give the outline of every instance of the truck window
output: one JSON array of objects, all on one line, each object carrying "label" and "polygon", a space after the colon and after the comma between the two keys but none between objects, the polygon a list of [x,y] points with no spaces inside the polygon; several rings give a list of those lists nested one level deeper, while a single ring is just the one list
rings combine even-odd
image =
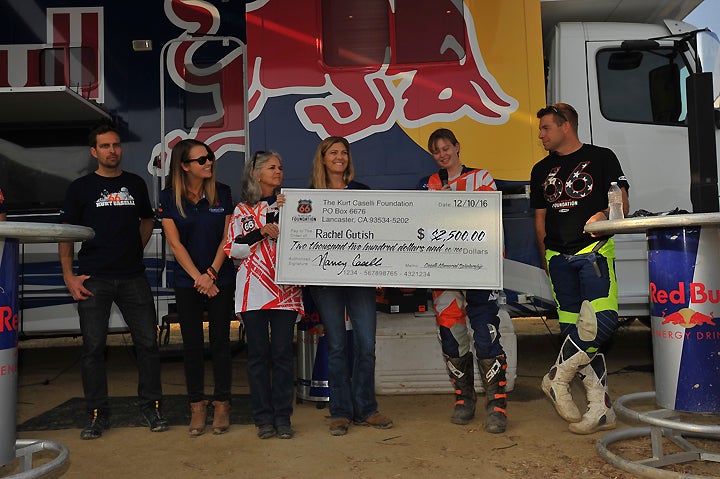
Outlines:
[{"label": "truck window", "polygon": [[604,117],[612,121],[674,125],[684,125],[686,114],[685,81],[689,73],[681,57],[670,48],[644,51],[628,51],[617,49],[601,49],[596,56],[600,106]]},{"label": "truck window", "polygon": [[[342,1],[324,0],[322,4],[323,30],[323,53],[325,63],[330,66],[366,66],[386,63],[409,64],[439,62],[457,62],[465,57],[466,45],[466,30],[462,3],[450,0],[396,0],[394,15],[390,14],[387,0],[346,0]],[[393,58],[388,58],[389,48],[393,44]]]}]

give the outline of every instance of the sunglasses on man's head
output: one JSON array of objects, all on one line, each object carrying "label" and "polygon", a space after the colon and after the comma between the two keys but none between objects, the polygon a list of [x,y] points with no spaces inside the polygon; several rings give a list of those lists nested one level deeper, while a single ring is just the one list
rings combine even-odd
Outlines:
[{"label": "sunglasses on man's head", "polygon": [[559,116],[562,120],[567,121],[568,121],[568,119],[566,115],[560,110],[556,107],[552,105],[546,107],[546,109],[549,113],[551,112]]},{"label": "sunglasses on man's head", "polygon": [[208,161],[214,162],[215,160],[214,156],[212,155],[206,155],[193,159],[189,159],[182,162],[185,164],[196,162],[201,166],[203,165]]}]

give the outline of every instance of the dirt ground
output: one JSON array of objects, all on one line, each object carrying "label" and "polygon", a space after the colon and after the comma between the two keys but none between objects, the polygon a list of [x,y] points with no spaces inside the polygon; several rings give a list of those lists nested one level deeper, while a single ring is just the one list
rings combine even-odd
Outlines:
[{"label": "dirt ground", "polygon": [[[189,438],[186,427],[174,427],[166,433],[152,433],[141,427],[111,429],[96,441],[80,441],[79,430],[21,432],[17,437],[56,441],[70,448],[69,461],[46,477],[79,478],[93,477],[136,478],[246,477],[251,478],[428,478],[445,477],[593,479],[606,478],[628,479],[636,476],[606,463],[596,452],[596,442],[604,433],[587,436],[572,435],[538,388],[542,376],[554,360],[554,339],[540,319],[515,319],[518,342],[518,375],[514,391],[509,394],[509,425],[507,433],[494,436],[483,431],[484,413],[465,427],[449,423],[453,400],[448,382],[448,394],[378,396],[381,411],[393,418],[395,427],[384,431],[353,425],[345,437],[332,437],[328,431],[328,409],[320,409],[311,401],[296,405],[292,421],[297,434],[293,440],[258,439],[253,425],[235,425],[226,435]],[[82,393],[78,362],[80,339],[48,340],[22,340],[19,365],[18,424]],[[617,332],[609,354],[609,389],[614,398],[628,393],[653,390],[650,330],[637,321]],[[124,335],[115,335],[109,356],[110,394],[117,396],[136,394],[136,374],[128,348],[129,339]],[[166,394],[184,394],[183,365],[180,361],[163,361],[163,387]],[[651,455],[649,438],[638,438],[615,444],[610,449],[621,456],[637,459]],[[245,355],[241,352],[234,357],[234,393],[248,393]],[[672,466],[672,470],[711,477],[720,470],[717,463],[696,463]],[[18,472],[16,461],[0,468],[0,478]],[[720,453],[720,441],[704,440],[702,447]],[[43,452],[35,456],[36,465],[52,455]],[[549,330],[557,334],[557,321],[549,321]],[[636,425],[619,422],[620,429]],[[575,387],[575,393],[582,398],[581,388]],[[179,340],[179,331],[173,331],[172,337]]]}]

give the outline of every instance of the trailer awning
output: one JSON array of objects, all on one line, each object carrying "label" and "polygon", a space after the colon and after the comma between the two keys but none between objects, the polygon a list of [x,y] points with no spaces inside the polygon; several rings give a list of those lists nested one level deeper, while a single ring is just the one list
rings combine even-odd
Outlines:
[{"label": "trailer awning", "polygon": [[93,101],[84,98],[66,86],[49,86],[47,87],[6,87],[0,88],[0,126],[13,127],[43,126],[77,124],[88,124],[112,120],[110,113]]}]

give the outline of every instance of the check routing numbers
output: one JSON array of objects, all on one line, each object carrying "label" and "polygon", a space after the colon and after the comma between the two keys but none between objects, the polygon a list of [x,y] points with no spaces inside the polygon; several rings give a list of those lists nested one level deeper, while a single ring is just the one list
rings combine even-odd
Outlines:
[{"label": "check routing numbers", "polygon": [[287,200],[281,212],[277,273],[276,281],[286,284],[325,284],[486,288],[499,288],[502,282],[501,254],[502,250],[501,197],[500,192],[450,192],[367,190],[315,190],[283,189]]}]

